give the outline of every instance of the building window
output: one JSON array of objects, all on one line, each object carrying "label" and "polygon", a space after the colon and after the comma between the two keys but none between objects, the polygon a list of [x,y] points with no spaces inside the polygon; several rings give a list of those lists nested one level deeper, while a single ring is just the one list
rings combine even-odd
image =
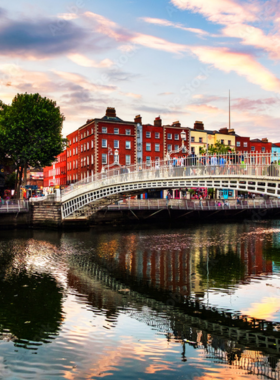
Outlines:
[{"label": "building window", "polygon": [[175,140],[179,140],[179,134],[175,134],[174,137]]},{"label": "building window", "polygon": [[146,132],[146,138],[151,138],[151,132]]},{"label": "building window", "polygon": [[87,142],[87,150],[89,150],[89,142]]},{"label": "building window", "polygon": [[114,148],[119,148],[119,140],[114,140]]},{"label": "building window", "polygon": [[91,155],[91,164],[95,163],[94,162],[94,157],[95,156]]},{"label": "building window", "polygon": [[91,148],[95,147],[94,146],[94,140],[91,140]]},{"label": "building window", "polygon": [[221,140],[221,144],[224,144],[224,140],[222,138]]},{"label": "building window", "polygon": [[146,151],[151,151],[151,143],[146,143]]},{"label": "building window", "polygon": [[243,145],[245,147],[247,147],[248,144],[246,143],[248,142],[244,142]]},{"label": "building window", "polygon": [[102,133],[107,133],[107,127],[102,127]]},{"label": "building window", "polygon": [[130,165],[131,163],[131,156],[130,155],[126,155],[126,165]]},{"label": "building window", "polygon": [[102,164],[107,164],[107,154],[102,154]]},{"label": "building window", "polygon": [[168,144],[167,147],[168,152],[171,151],[172,151],[172,145],[170,144]]},{"label": "building window", "polygon": [[240,147],[240,141],[237,141],[236,144],[237,147]]},{"label": "building window", "polygon": [[131,130],[130,129],[126,129],[125,132],[126,135],[131,135]]},{"label": "building window", "polygon": [[78,160],[76,160],[76,168],[78,168]]},{"label": "building window", "polygon": [[191,137],[191,142],[195,142],[195,137]]},{"label": "building window", "polygon": [[170,133],[167,134],[167,139],[172,139],[172,134]]},{"label": "building window", "polygon": [[251,146],[251,151],[255,151],[255,147],[253,146]]},{"label": "building window", "polygon": [[73,169],[75,169],[75,161],[73,161]]},{"label": "building window", "polygon": [[265,153],[265,147],[262,147],[261,149],[262,153]]},{"label": "building window", "polygon": [[75,154],[75,149],[73,149],[73,157]]},{"label": "building window", "polygon": [[119,128],[114,128],[114,134],[119,134]]},{"label": "building window", "polygon": [[155,144],[155,151],[158,152],[160,151],[160,144]]},{"label": "building window", "polygon": [[141,131],[137,130],[137,137],[140,137],[140,132]]},{"label": "building window", "polygon": [[131,149],[131,142],[130,141],[126,141],[125,144],[125,148],[127,149]]},{"label": "building window", "polygon": [[93,128],[91,128],[91,134],[93,134]]},{"label": "building window", "polygon": [[106,139],[102,139],[102,148],[107,148],[107,140]]},{"label": "building window", "polygon": [[81,167],[83,167],[83,157],[81,160]]},{"label": "building window", "polygon": [[191,147],[191,153],[195,153],[195,148],[193,147]]},{"label": "building window", "polygon": [[146,165],[149,166],[151,165],[151,158],[152,157],[148,156],[146,158]]},{"label": "building window", "polygon": [[199,143],[203,143],[203,138],[201,137],[199,137]]},{"label": "building window", "polygon": [[84,151],[86,151],[86,142],[84,145]]},{"label": "building window", "polygon": [[83,152],[83,145],[81,145],[81,152]]},{"label": "building window", "polygon": [[175,145],[175,149],[176,151],[179,150],[179,145]]},{"label": "building window", "polygon": [[159,132],[155,132],[155,138],[158,139],[160,138],[160,133]]},{"label": "building window", "polygon": [[231,143],[231,140],[228,140],[228,144],[230,147]]},{"label": "building window", "polygon": [[69,170],[73,169],[71,167],[71,161],[69,164]]},{"label": "building window", "polygon": [[89,162],[90,158],[91,157],[87,156],[87,165],[89,165]]},{"label": "building window", "polygon": [[89,130],[87,130],[87,136],[89,136]]}]

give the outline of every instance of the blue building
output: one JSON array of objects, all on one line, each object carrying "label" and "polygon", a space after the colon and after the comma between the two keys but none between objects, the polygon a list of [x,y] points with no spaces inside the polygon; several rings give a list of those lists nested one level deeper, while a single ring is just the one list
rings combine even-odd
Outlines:
[{"label": "blue building", "polygon": [[276,161],[280,161],[280,142],[279,144],[275,145],[277,144],[272,144],[271,156],[271,160],[272,162]]}]

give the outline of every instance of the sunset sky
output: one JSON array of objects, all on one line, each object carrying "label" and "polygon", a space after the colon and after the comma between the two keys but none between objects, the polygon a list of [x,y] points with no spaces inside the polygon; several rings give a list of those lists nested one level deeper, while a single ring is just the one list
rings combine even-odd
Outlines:
[{"label": "sunset sky", "polygon": [[9,104],[17,92],[39,93],[56,100],[66,118],[63,131],[65,136],[85,123],[87,119],[103,116],[107,107],[115,107],[119,117],[125,120],[133,120],[136,114],[141,114],[144,123],[152,123],[155,117],[161,116],[165,125],[179,119],[183,127],[192,127],[195,120],[203,120],[207,129],[217,129],[228,126],[228,93],[230,88],[232,101],[232,126],[237,133],[255,138],[267,137],[274,142],[280,141],[278,134],[280,122],[280,70],[279,66],[280,52],[280,0],[257,1],[217,0],[102,0],[43,0],[39,2],[22,0],[2,2],[0,10],[1,21],[0,34],[0,76],[1,84],[0,99]]}]

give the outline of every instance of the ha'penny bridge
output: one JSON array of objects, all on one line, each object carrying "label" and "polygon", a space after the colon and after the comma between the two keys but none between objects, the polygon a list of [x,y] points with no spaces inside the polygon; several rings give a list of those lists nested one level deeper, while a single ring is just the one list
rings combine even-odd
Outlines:
[{"label": "ha'penny bridge", "polygon": [[[62,193],[60,198],[62,215],[62,219],[89,218],[101,209],[114,204],[121,200],[142,194],[151,190],[160,191],[164,190],[198,188],[210,188],[220,190],[244,191],[273,197],[275,203],[264,204],[262,208],[279,208],[278,199],[280,195],[280,157],[271,157],[271,154],[253,154],[238,154],[210,155],[194,156],[179,160],[171,159],[142,164],[141,167],[134,165],[123,168],[116,164],[111,168],[104,167],[101,173],[88,177],[67,187]],[[205,203],[199,205],[201,211],[215,209],[217,204]],[[256,204],[239,204],[241,208],[256,208]],[[197,207],[186,202],[180,207],[190,209]]]},{"label": "ha'penny bridge", "polygon": [[[196,348],[204,351],[208,356],[223,363],[229,364],[243,370],[272,379],[280,380],[280,324],[254,319],[236,312],[230,312],[218,309],[201,303],[196,299],[188,298],[181,294],[175,294],[147,285],[140,284],[134,276],[123,272],[122,276],[114,265],[106,262],[98,263],[79,255],[75,255],[70,258],[70,271],[68,277],[69,282],[73,281],[73,286],[78,283],[82,284],[79,288],[79,293],[87,295],[92,300],[92,284],[97,292],[96,283],[101,282],[110,290],[122,313],[126,313],[131,317],[150,326],[168,339],[182,340],[183,338],[194,343]],[[108,309],[106,298],[100,294],[96,294],[99,300],[104,300],[100,308]],[[242,351],[241,346],[247,347]],[[83,279],[77,282],[77,278]]]}]

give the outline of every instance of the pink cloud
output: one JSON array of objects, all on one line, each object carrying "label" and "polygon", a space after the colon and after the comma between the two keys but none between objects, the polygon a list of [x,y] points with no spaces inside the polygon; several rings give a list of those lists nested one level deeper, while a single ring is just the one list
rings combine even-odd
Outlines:
[{"label": "pink cloud", "polygon": [[280,80],[268,70],[254,59],[250,54],[230,51],[229,49],[217,47],[194,46],[190,48],[193,54],[197,56],[202,63],[211,64],[218,69],[228,73],[233,71],[239,75],[244,77],[250,82],[259,86],[265,90],[269,91],[280,92]]},{"label": "pink cloud", "polygon": [[251,22],[257,20],[257,14],[259,10],[258,5],[253,3],[244,3],[240,4],[239,1],[229,0],[213,0],[209,1],[201,0],[171,0],[172,4],[182,10],[189,10],[196,13],[200,13],[212,22],[222,24],[244,22]]},{"label": "pink cloud", "polygon": [[245,111],[255,110],[260,111],[266,111],[270,109],[280,102],[280,99],[276,98],[270,98],[253,100],[251,99],[241,98],[235,99],[233,105],[232,104],[232,109],[236,110]]},{"label": "pink cloud", "polygon": [[89,58],[81,54],[75,53],[68,55],[68,58],[77,64],[81,66],[87,67],[106,68],[110,67],[113,65],[113,61],[112,61],[109,59],[103,59],[102,61],[98,62]]},{"label": "pink cloud", "polygon": [[176,23],[171,22],[167,20],[155,18],[144,17],[140,19],[144,21],[147,23],[163,26],[168,26],[176,28],[193,33],[197,34],[200,36],[206,36],[210,35],[209,33],[201,29],[196,28],[192,28],[184,27],[182,24]]}]

